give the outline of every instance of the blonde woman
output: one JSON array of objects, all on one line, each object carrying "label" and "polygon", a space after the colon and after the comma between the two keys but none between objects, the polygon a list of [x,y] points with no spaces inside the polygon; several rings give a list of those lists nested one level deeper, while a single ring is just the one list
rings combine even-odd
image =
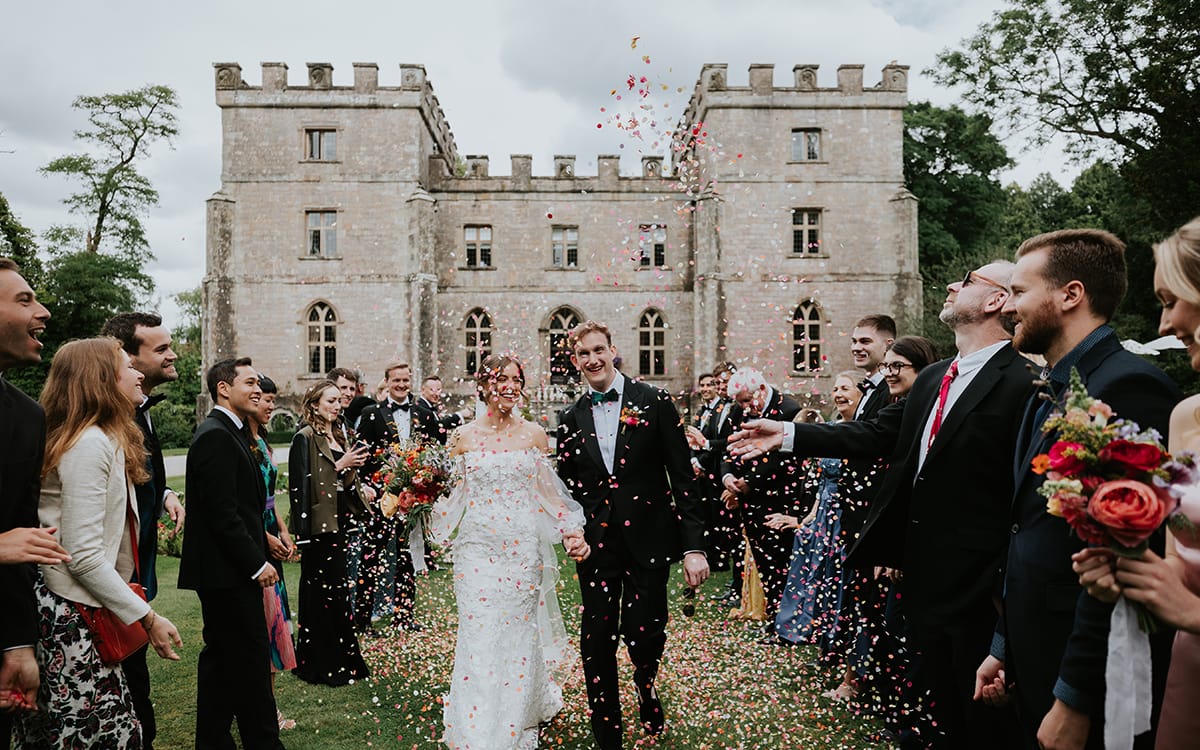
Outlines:
[{"label": "blonde woman", "polygon": [[137,526],[137,513],[132,484],[147,481],[143,436],[134,419],[135,407],[142,402],[141,373],[131,366],[130,359],[114,338],[96,338],[67,343],[55,354],[41,398],[48,426],[38,518],[44,527],[58,527],[58,540],[71,557],[69,562],[43,566],[35,588],[41,615],[37,657],[42,676],[37,713],[25,713],[18,718],[15,748],[76,747],[141,748],[141,730],[120,665],[103,665],[76,605],[107,608],[125,624],[140,622],[160,658],[179,660],[174,648],[183,645],[175,626],[129,589],[127,582],[133,577],[136,553],[129,525]]}]

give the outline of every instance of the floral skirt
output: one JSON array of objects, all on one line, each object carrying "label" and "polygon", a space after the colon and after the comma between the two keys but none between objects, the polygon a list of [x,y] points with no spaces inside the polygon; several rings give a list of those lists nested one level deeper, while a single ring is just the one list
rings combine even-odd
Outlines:
[{"label": "floral skirt", "polygon": [[38,695],[38,712],[17,714],[14,722],[13,747],[19,750],[86,747],[108,750],[139,750],[142,746],[141,727],[136,716],[130,692],[120,666],[106,666],[101,662],[90,633],[73,603],[56,595],[46,587],[39,576],[35,589],[39,612],[40,634],[36,653],[41,679]]}]

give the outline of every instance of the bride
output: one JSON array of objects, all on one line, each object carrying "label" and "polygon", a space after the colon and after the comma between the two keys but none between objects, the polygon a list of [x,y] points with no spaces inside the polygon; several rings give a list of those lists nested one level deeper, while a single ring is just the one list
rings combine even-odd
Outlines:
[{"label": "bride", "polygon": [[537,747],[539,723],[549,721],[562,707],[561,678],[571,655],[557,599],[558,563],[553,547],[560,539],[572,559],[580,562],[591,553],[583,537],[584,514],[558,479],[547,456],[548,440],[542,428],[521,418],[517,409],[523,397],[524,375],[520,363],[510,356],[492,356],[484,360],[476,376],[477,391],[486,408],[476,420],[455,430],[448,443],[461,480],[450,496],[436,503],[431,523],[431,535],[443,545],[457,527],[452,556],[459,625],[453,672],[444,705],[445,744],[461,750],[527,749]]}]

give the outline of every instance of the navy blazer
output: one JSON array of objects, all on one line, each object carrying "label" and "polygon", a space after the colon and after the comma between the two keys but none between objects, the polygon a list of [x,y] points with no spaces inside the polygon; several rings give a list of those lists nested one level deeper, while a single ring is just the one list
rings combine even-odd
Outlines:
[{"label": "navy blazer", "polygon": [[[1092,714],[1092,737],[1102,730],[1107,640],[1112,607],[1083,592],[1071,567],[1071,555],[1085,547],[1062,518],[1046,513],[1046,499],[1036,492],[1044,478],[1032,472],[1027,458],[1047,451],[1056,439],[1054,434],[1032,434],[1032,419],[1040,401],[1032,398],[1027,407],[1014,470],[1015,486],[1005,582],[1004,613],[999,632],[1004,633],[1006,677],[1015,684],[1022,713],[1037,726],[1057,697],[1072,707]],[[1111,332],[1082,356],[1076,366],[1090,395],[1107,403],[1118,417],[1134,421],[1143,428],[1157,429],[1165,438],[1172,408],[1183,397],[1179,389],[1162,371],[1124,349]],[[1152,637],[1155,679],[1160,684],[1165,677],[1171,632],[1166,631]],[[1151,547],[1161,553],[1165,539],[1161,531],[1151,539]],[[1155,713],[1162,691],[1156,688]]]}]

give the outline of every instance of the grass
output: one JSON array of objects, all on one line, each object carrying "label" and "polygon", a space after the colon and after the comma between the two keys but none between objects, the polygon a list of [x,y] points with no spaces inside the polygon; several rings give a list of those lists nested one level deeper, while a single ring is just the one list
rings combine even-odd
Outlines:
[{"label": "grass", "polygon": [[[636,706],[629,662],[620,648],[627,746],[679,749],[758,748],[874,748],[868,736],[877,726],[818,696],[831,680],[810,665],[816,655],[812,649],[757,646],[755,626],[722,620],[723,613],[703,596],[722,588],[728,574],[719,574],[702,589],[694,618],[680,614],[682,582],[676,565],[667,648],[658,684],[668,720],[668,732],[656,741],[645,738],[636,729]],[[450,571],[444,568],[419,579],[418,616],[424,631],[364,640],[362,649],[373,674],[366,680],[342,688],[313,687],[285,673],[277,677],[278,706],[300,726],[282,734],[289,750],[324,750],[342,748],[440,748],[442,695],[446,692],[452,666],[456,619]],[[185,642],[181,663],[150,659],[161,749],[193,747],[196,659],[202,645],[200,607],[194,592],[177,590],[178,559],[159,557],[160,590],[154,606],[177,625]],[[568,749],[592,748],[581,669],[578,664],[564,688],[565,710],[542,730],[541,746]],[[579,596],[571,564],[562,567],[561,599],[569,633],[577,633]],[[288,563],[285,576],[294,599],[300,568]]]}]

